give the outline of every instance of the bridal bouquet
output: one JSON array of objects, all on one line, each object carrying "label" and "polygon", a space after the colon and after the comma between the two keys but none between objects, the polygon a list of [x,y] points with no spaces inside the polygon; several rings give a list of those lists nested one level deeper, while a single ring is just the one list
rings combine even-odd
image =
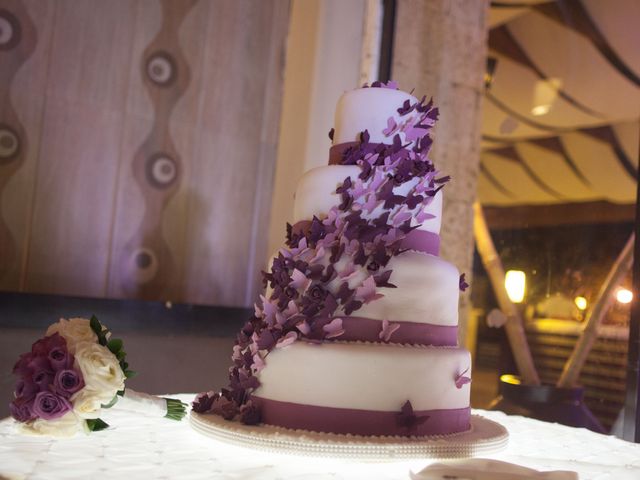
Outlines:
[{"label": "bridal bouquet", "polygon": [[93,316],[90,320],[81,318],[62,319],[48,328],[44,337],[36,341],[29,352],[21,355],[12,372],[19,377],[10,407],[11,416],[21,424],[23,432],[56,436],[71,436],[80,431],[90,432],[104,429],[109,425],[99,418],[102,409],[111,407],[117,403],[119,398],[124,398],[130,409],[143,413],[156,412],[168,418],[179,420],[185,416],[185,404],[177,400],[155,397],[125,389],[125,380],[135,375],[126,362],[122,339],[111,338],[110,331]]}]

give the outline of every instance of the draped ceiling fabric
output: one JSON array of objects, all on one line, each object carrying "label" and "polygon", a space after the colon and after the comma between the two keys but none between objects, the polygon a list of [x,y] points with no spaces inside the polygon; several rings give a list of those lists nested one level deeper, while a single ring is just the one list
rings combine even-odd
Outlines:
[{"label": "draped ceiling fabric", "polygon": [[482,153],[477,195],[484,206],[497,207],[534,206],[605,201],[620,205],[635,204],[638,161],[640,117],[640,0],[603,0],[518,1],[491,1],[488,62],[483,117]]}]

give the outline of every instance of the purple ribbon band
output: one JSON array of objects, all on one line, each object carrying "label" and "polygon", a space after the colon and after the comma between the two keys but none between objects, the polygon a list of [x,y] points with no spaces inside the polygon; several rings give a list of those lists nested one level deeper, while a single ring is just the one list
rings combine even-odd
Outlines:
[{"label": "purple ribbon band", "polygon": [[[405,321],[393,322],[389,324],[396,324],[400,327],[390,335],[389,342],[405,344],[439,346],[457,346],[457,326],[447,326]],[[335,338],[335,340],[348,341],[382,342],[380,335],[382,328],[382,321],[363,317],[347,316],[342,317],[338,315],[336,317],[342,319],[343,334]],[[333,318],[315,320],[314,324],[319,328],[330,322]]]},{"label": "purple ribbon band", "polygon": [[446,409],[414,411],[414,415],[418,419],[428,417],[425,421],[406,424],[399,419],[400,412],[393,412],[314,406],[268,399],[255,396],[250,397],[261,411],[263,423],[292,429],[300,429],[321,432],[372,436],[396,435],[403,436],[421,436],[447,434],[467,431],[470,427],[470,408]]},{"label": "purple ribbon band", "polygon": [[401,242],[401,248],[406,249],[413,250],[437,256],[439,255],[440,241],[440,236],[433,232],[422,230],[416,230],[411,231]]},{"label": "purple ribbon band", "polygon": [[[437,256],[439,255],[440,240],[440,236],[433,232],[415,229],[408,233],[404,239],[402,239],[400,244],[402,249],[412,250]],[[297,234],[301,233],[308,229],[311,223],[311,220],[302,220],[295,223],[292,228],[292,231]]]}]

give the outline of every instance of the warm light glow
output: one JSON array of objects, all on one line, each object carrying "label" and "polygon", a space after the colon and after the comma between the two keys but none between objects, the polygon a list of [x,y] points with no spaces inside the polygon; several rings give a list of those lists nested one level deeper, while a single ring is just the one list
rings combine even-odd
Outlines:
[{"label": "warm light glow", "polygon": [[617,290],[616,294],[616,298],[618,302],[625,304],[627,304],[631,302],[633,298],[633,294],[631,291],[624,288],[621,288]]},{"label": "warm light glow", "polygon": [[534,88],[531,115],[538,116],[546,115],[551,109],[558,96],[558,92],[562,86],[562,81],[558,78],[551,78],[537,81]]},{"label": "warm light glow", "polygon": [[586,298],[581,296],[579,296],[574,299],[574,301],[578,309],[582,311],[586,310],[588,303]]},{"label": "warm light glow", "polygon": [[541,116],[546,114],[550,111],[551,107],[552,106],[547,104],[545,105],[538,105],[532,108],[531,113],[532,115],[537,116]]},{"label": "warm light glow", "polygon": [[524,299],[525,294],[526,276],[523,271],[510,270],[506,272],[505,281],[505,287],[510,300],[514,303],[521,303]]}]

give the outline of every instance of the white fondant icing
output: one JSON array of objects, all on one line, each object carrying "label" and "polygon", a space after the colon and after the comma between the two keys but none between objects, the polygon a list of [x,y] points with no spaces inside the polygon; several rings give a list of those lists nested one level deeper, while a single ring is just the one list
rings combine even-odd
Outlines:
[{"label": "white fondant icing", "polygon": [[[398,114],[397,110],[407,99],[412,103],[418,102],[416,98],[405,92],[398,90],[383,88],[361,88],[344,93],[338,101],[336,108],[334,128],[333,144],[357,141],[361,132],[367,130],[370,136],[370,142],[379,143],[392,143],[393,135],[387,137],[383,132],[387,127],[387,121],[389,117],[393,117],[397,125],[415,117],[415,111],[402,117]],[[401,139],[404,143],[404,134],[400,132]]]},{"label": "white fondant icing", "polygon": [[376,290],[385,296],[364,305],[352,315],[382,320],[386,319],[393,321],[408,321],[448,326],[458,326],[459,272],[456,267],[436,256],[415,252],[406,252],[391,259],[386,268],[393,270],[390,280],[398,288],[380,288]]},{"label": "white fondant icing", "polygon": [[470,377],[470,354],[466,349],[440,347],[418,348],[399,345],[354,343],[328,343],[317,345],[298,341],[287,347],[271,351],[266,359],[267,366],[258,375],[261,385],[254,394],[267,399],[327,407],[361,409],[379,411],[398,411],[406,401],[410,400],[414,410],[465,408],[469,406],[470,390],[468,383],[458,390],[455,384],[456,377],[466,371],[465,376]]},{"label": "white fondant icing", "polygon": [[[341,203],[340,196],[335,193],[336,188],[349,176],[354,181],[362,171],[358,165],[328,165],[309,170],[302,176],[298,183],[294,199],[294,222],[302,220],[310,220],[314,215],[320,218],[324,218],[332,207],[337,206]],[[418,229],[438,234],[441,226],[442,198],[441,190],[424,209],[435,217],[427,220],[422,223]],[[394,189],[394,193],[400,195],[406,195],[416,182],[407,182]],[[379,207],[372,212],[363,214],[363,218],[378,218],[382,212],[383,208]],[[414,219],[411,224],[416,224]]]}]

